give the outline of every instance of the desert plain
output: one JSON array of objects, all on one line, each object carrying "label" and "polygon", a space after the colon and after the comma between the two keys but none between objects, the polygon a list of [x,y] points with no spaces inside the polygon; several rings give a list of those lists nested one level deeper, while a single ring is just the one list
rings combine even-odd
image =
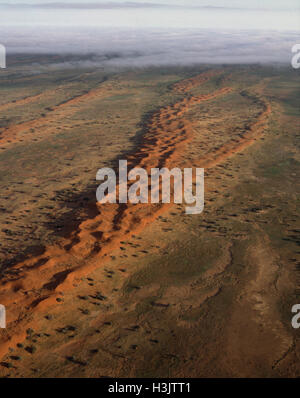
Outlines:
[{"label": "desert plain", "polygon": [[[293,305],[299,303],[299,227],[299,73],[290,67],[253,65],[201,65],[190,67],[160,67],[113,70],[97,67],[72,67],[76,56],[28,55],[11,56],[9,69],[0,72],[0,303],[6,306],[7,327],[0,330],[0,377],[300,377],[300,332],[291,325]],[[156,167],[205,168],[205,207],[201,214],[185,215],[185,204],[96,204],[96,171],[103,167],[117,167],[118,159],[126,159],[131,167],[151,168]],[[65,63],[69,65],[59,69],[54,65]]]}]

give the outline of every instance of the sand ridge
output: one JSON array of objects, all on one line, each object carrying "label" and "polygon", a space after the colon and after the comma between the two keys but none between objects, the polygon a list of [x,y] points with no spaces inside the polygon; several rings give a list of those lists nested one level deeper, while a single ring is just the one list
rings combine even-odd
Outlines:
[{"label": "sand ridge", "polygon": [[[110,85],[102,86],[102,83],[99,87],[92,89],[85,93],[76,96],[53,107],[44,115],[33,120],[10,126],[4,129],[0,135],[0,146],[5,146],[33,138],[36,134],[36,132],[30,132],[32,129],[37,130],[43,130],[43,137],[51,132],[51,123],[52,123],[60,119],[62,120],[78,111],[76,107],[77,106],[96,98],[104,98],[111,95],[110,90]],[[41,94],[23,99],[16,102],[14,105],[26,105],[34,101],[40,100],[46,93],[41,93]],[[11,105],[9,103],[0,106],[0,111],[4,110]]]},{"label": "sand ridge", "polygon": [[[82,222],[77,230],[73,231],[70,237],[62,240],[57,244],[46,248],[42,255],[30,258],[14,266],[15,276],[2,279],[0,294],[0,302],[7,306],[8,324],[7,333],[2,341],[0,355],[4,355],[11,344],[25,335],[24,329],[29,325],[30,313],[39,310],[43,310],[48,306],[57,303],[58,292],[71,289],[73,285],[78,283],[81,277],[89,273],[103,263],[113,249],[119,247],[123,238],[137,233],[168,209],[172,205],[152,205],[109,204],[98,206],[99,213],[93,218]],[[185,145],[193,139],[193,127],[191,122],[184,116],[192,106],[233,92],[231,87],[226,87],[209,94],[194,96],[185,94],[194,87],[209,80],[216,73],[208,72],[176,84],[173,88],[177,93],[181,93],[186,96],[175,104],[166,106],[153,113],[146,127],[146,132],[138,149],[127,157],[129,168],[140,166],[148,170],[154,167],[174,167],[179,165],[188,166],[182,159]],[[263,130],[271,110],[270,105],[261,99],[262,110],[256,122],[237,141],[227,143],[208,157],[199,161],[199,166],[208,168],[214,166],[252,143]],[[85,95],[75,98],[60,106],[57,111],[61,109],[89,99],[93,96],[102,95],[102,88],[98,88]],[[19,126],[21,132],[23,126]]]}]

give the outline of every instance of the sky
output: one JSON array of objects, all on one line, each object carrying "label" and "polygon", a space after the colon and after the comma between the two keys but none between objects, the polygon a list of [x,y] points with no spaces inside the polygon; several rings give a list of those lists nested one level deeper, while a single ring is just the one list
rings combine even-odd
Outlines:
[{"label": "sky", "polygon": [[[133,0],[129,2],[124,0],[26,0],[22,1],[0,0],[0,43],[6,46],[8,53],[19,52],[96,53],[98,61],[108,65],[114,63],[136,66],[167,64],[213,63],[246,63],[253,62],[272,63],[276,62],[285,63],[289,62],[292,45],[300,41],[300,0],[252,0],[248,2],[240,0]],[[116,60],[108,54],[117,54]]]},{"label": "sky", "polygon": [[[227,7],[250,8],[266,8],[273,9],[277,8],[288,9],[295,9],[300,7],[298,0],[251,0],[251,2],[247,2],[242,0],[134,0],[135,3],[139,3],[141,4],[146,3],[170,5],[191,6],[199,5],[200,6]],[[91,3],[98,4],[108,3],[110,1],[104,0],[92,0],[88,1],[80,0],[27,0],[23,1],[19,0],[0,0],[0,4],[33,4],[40,5],[52,3],[77,4]],[[113,3],[127,3],[129,0],[114,0]]]}]

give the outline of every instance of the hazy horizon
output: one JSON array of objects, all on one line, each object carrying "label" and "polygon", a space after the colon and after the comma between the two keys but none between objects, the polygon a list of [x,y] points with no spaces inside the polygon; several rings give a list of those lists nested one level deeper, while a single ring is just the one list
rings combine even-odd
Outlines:
[{"label": "hazy horizon", "polygon": [[128,1],[120,0],[109,1],[93,0],[86,2],[79,0],[50,1],[46,0],[27,0],[20,4],[18,1],[0,0],[0,42],[6,46],[8,53],[34,52],[39,53],[70,53],[81,54],[92,52],[99,56],[98,60],[112,53],[117,53],[118,62],[126,66],[172,64],[211,63],[271,63],[275,62],[284,63],[290,62],[292,45],[299,41],[300,17],[298,1],[293,0],[272,2],[268,0],[256,1],[246,4],[240,0],[189,1],[169,0]]}]

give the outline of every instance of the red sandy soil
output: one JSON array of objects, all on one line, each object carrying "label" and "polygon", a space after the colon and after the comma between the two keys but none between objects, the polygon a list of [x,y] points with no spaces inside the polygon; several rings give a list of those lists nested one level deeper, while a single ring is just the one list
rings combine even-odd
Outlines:
[{"label": "red sandy soil", "polygon": [[[88,101],[94,98],[104,98],[110,94],[110,88],[107,84],[105,88],[101,87],[93,89],[86,93],[75,97],[52,108],[46,115],[34,120],[7,127],[0,136],[0,145],[5,146],[18,142],[22,139],[23,141],[32,138],[35,134],[29,134],[30,129],[38,129],[46,126],[51,126],[51,122],[66,118],[66,117],[71,115],[78,110],[74,106]],[[36,95],[19,100],[15,103],[8,103],[0,106],[0,111],[3,111],[13,105],[25,105],[39,100],[47,94],[55,94],[55,91],[49,91]],[[51,132],[51,128],[49,127],[46,130],[46,134]]]},{"label": "red sandy soil", "polygon": [[[74,230],[68,238],[63,239],[57,244],[47,247],[42,255],[32,257],[14,266],[16,277],[8,276],[1,281],[0,292],[0,302],[6,306],[8,319],[7,333],[1,339],[0,356],[5,356],[9,347],[24,339],[26,335],[25,330],[29,327],[35,328],[39,325],[28,320],[31,313],[44,313],[47,307],[57,305],[58,292],[65,292],[78,285],[83,277],[104,263],[113,249],[119,247],[121,241],[142,230],[173,205],[155,205],[107,204],[98,206],[98,211],[93,218],[88,219],[80,224],[78,229]],[[185,145],[193,139],[193,124],[184,116],[193,106],[220,96],[225,96],[233,91],[231,87],[226,87],[205,95],[192,96],[189,91],[214,76],[216,72],[209,72],[173,85],[176,92],[187,95],[174,105],[165,106],[154,113],[146,126],[146,132],[137,151],[127,157],[129,169],[136,166],[147,169],[164,166],[171,168],[180,165],[188,168],[189,164],[183,157]],[[198,167],[210,168],[224,162],[227,158],[251,145],[264,129],[271,111],[270,105],[265,102],[258,118],[239,138],[225,144],[207,157],[198,161]],[[4,143],[8,140],[16,141],[24,129],[35,128],[58,117],[64,117],[67,113],[71,113],[73,104],[87,100],[92,96],[106,96],[102,88],[96,88],[90,92],[58,106],[45,117],[8,128],[4,133],[0,141]],[[40,95],[19,101],[32,101],[38,99]]]}]

